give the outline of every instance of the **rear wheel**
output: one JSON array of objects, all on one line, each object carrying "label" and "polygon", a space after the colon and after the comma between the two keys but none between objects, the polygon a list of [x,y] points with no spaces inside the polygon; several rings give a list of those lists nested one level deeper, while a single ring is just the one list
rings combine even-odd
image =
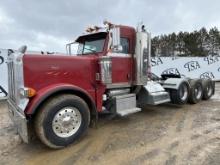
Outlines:
[{"label": "rear wheel", "polygon": [[211,81],[213,80],[208,79],[204,79],[203,81],[202,79],[203,91],[203,98],[201,99],[206,100],[207,100],[211,98],[211,97],[214,93],[215,87],[213,82]]},{"label": "rear wheel", "polygon": [[194,104],[198,103],[202,98],[203,96],[203,90],[201,81],[197,79],[198,80],[190,80],[190,87],[191,85],[189,99],[189,103]]},{"label": "rear wheel", "polygon": [[90,117],[89,109],[87,105],[84,100],[77,96],[71,95],[59,95],[49,100],[40,108],[35,120],[35,130],[37,135],[42,142],[46,145],[51,148],[61,148],[66,146],[74,142],[80,138],[86,131],[89,125]]},{"label": "rear wheel", "polygon": [[179,86],[180,87],[176,90],[172,89],[170,92],[171,102],[174,104],[178,104],[182,105],[186,103],[188,101],[189,93],[189,87],[187,83],[186,82],[182,82]]}]

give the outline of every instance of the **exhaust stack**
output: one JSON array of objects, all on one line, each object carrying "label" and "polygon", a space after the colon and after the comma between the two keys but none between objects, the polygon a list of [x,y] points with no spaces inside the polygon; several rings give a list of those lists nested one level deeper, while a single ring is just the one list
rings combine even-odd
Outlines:
[{"label": "exhaust stack", "polygon": [[137,29],[136,35],[136,39],[135,58],[136,74],[136,78],[135,85],[143,85],[148,83],[146,82],[150,79],[151,75],[151,34],[146,31],[144,25],[140,24]]}]

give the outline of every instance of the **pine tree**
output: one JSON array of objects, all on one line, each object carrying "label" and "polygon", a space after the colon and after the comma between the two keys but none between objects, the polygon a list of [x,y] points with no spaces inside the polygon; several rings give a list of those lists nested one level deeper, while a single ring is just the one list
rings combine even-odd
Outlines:
[{"label": "pine tree", "polygon": [[211,28],[209,32],[209,55],[216,55],[218,53],[219,49],[219,45],[218,41],[219,35],[219,30],[215,27],[213,28]]},{"label": "pine tree", "polygon": [[215,27],[210,29],[209,33],[206,28],[202,27],[199,31],[189,32],[182,32],[182,31],[177,34],[175,33],[164,35],[157,36],[152,39],[152,54],[155,56],[172,56],[176,55],[181,56],[200,56],[215,55],[220,53],[220,34],[219,30]]}]

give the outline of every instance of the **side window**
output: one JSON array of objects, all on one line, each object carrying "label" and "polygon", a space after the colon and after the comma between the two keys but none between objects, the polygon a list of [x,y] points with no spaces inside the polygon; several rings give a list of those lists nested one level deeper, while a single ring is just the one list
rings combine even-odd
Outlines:
[{"label": "side window", "polygon": [[121,37],[120,40],[121,44],[123,49],[121,53],[128,54],[129,52],[129,39],[127,38]]}]

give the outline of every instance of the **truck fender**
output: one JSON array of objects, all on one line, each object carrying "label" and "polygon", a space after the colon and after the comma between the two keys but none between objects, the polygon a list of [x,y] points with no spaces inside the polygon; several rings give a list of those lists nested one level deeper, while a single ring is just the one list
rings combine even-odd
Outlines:
[{"label": "truck fender", "polygon": [[177,90],[182,82],[186,82],[188,84],[189,88],[190,86],[189,82],[187,78],[169,78],[165,80],[162,84],[162,86],[166,89],[176,89]]},{"label": "truck fender", "polygon": [[94,118],[96,122],[98,117],[98,116],[95,103],[89,93],[82,89],[76,86],[68,84],[55,84],[57,85],[52,85],[44,88],[38,91],[36,96],[31,99],[28,105],[25,110],[25,114],[28,116],[34,115],[37,111],[40,106],[41,105],[49,98],[55,95],[63,93],[71,93],[76,95],[80,97],[85,100],[88,105],[91,112],[91,118],[93,122]]}]

